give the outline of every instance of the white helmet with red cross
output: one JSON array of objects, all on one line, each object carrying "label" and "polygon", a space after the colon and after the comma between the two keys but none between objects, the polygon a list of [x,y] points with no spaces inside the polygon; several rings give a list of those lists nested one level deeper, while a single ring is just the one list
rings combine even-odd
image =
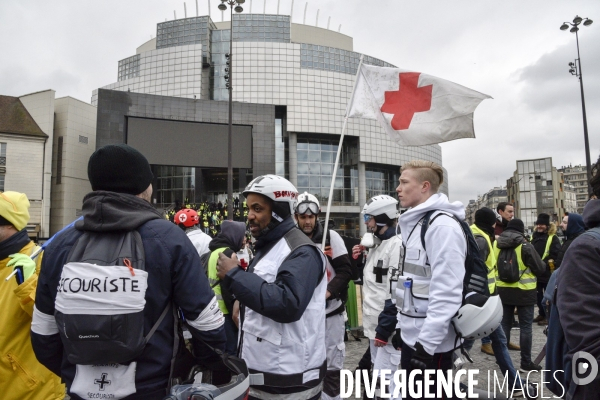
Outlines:
[{"label": "white helmet with red cross", "polygon": [[251,193],[255,193],[263,195],[271,199],[276,203],[286,203],[288,206],[289,214],[280,216],[283,217],[293,214],[298,200],[298,192],[295,186],[285,178],[276,175],[268,174],[257,177],[247,185],[242,194],[246,197]]}]

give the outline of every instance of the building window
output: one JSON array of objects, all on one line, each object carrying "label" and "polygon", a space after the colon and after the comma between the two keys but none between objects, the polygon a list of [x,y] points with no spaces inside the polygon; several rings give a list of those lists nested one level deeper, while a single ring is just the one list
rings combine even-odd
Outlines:
[{"label": "building window", "polygon": [[5,190],[5,176],[4,174],[0,174],[0,192],[4,192]]},{"label": "building window", "polygon": [[388,195],[395,198],[397,197],[395,190],[398,185],[399,174],[399,168],[397,167],[376,166],[368,165],[365,170],[366,186],[366,199],[362,199],[366,202],[369,199],[377,195]]},{"label": "building window", "polygon": [[234,31],[233,41],[240,42],[244,41],[257,42],[277,42],[290,43],[290,16],[258,14],[233,14],[233,33]]},{"label": "building window", "polygon": [[0,143],[0,166],[6,166],[6,159],[7,143]]},{"label": "building window", "polygon": [[63,136],[59,136],[58,138],[57,149],[56,179],[56,185],[61,184],[62,178],[62,171],[63,149],[63,142],[64,138]]},{"label": "building window", "polygon": [[[297,155],[298,189],[299,193],[306,191],[316,196],[324,206],[328,201],[334,165],[339,143],[329,140],[307,139],[299,138],[297,146],[298,150]],[[343,146],[335,182],[332,205],[358,205],[358,152],[357,141],[345,140]]]},{"label": "building window", "polygon": [[88,137],[80,135],[79,136],[79,143],[86,144],[87,146],[88,142]]},{"label": "building window", "polygon": [[[301,67],[304,68],[316,69],[339,72],[349,74],[356,74],[361,54],[354,52],[326,46],[307,44],[301,44]],[[376,66],[395,67],[395,66],[381,60],[365,55],[362,63]]]},{"label": "building window", "polygon": [[284,138],[283,133],[283,120],[278,117],[275,121],[275,174],[286,178],[288,172],[286,166],[286,162],[285,158],[287,151],[287,144]]}]

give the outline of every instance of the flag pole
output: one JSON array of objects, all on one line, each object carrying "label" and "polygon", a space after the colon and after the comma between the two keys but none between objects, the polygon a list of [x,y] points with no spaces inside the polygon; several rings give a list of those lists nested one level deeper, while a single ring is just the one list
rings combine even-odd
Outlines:
[{"label": "flag pole", "polygon": [[322,244],[322,249],[325,250],[325,245],[327,237],[328,227],[334,188],[341,151],[347,125],[349,111],[352,105],[362,65],[364,55],[361,54],[359,63],[351,95],[346,108],[338,149],[334,166],[328,200]]}]

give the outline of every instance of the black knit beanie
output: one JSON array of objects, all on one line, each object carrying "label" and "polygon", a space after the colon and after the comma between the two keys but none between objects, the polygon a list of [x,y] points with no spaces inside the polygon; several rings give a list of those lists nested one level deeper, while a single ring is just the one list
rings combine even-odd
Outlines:
[{"label": "black knit beanie", "polygon": [[544,225],[549,226],[550,224],[550,218],[549,214],[544,213],[540,213],[537,218],[536,222],[534,223],[537,225]]},{"label": "black knit beanie", "polygon": [[516,231],[524,234],[524,224],[522,220],[515,218],[514,217],[507,225],[506,230],[514,230]]},{"label": "black knit beanie", "polygon": [[475,225],[491,226],[497,222],[496,215],[492,209],[484,207],[475,212]]},{"label": "black knit beanie", "polygon": [[106,145],[96,150],[89,159],[88,168],[88,176],[93,191],[100,190],[137,195],[145,191],[152,181],[153,177],[150,166],[146,158],[137,150],[132,147],[125,144],[117,144],[115,145]]}]

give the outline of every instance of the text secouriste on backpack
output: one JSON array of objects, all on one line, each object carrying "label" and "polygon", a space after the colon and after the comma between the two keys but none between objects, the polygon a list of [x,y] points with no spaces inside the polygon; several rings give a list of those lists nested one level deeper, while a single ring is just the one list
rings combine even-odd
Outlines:
[{"label": "text secouriste on backpack", "polygon": [[148,274],[145,270],[145,255],[141,237],[137,231],[123,232],[90,232],[86,231],[73,246],[67,258],[67,262],[63,268],[56,298],[55,315],[61,338],[68,360],[73,364],[85,365],[129,362],[141,354],[146,344],[168,312],[170,305],[164,310],[159,319],[148,333],[144,336],[144,308]]}]

